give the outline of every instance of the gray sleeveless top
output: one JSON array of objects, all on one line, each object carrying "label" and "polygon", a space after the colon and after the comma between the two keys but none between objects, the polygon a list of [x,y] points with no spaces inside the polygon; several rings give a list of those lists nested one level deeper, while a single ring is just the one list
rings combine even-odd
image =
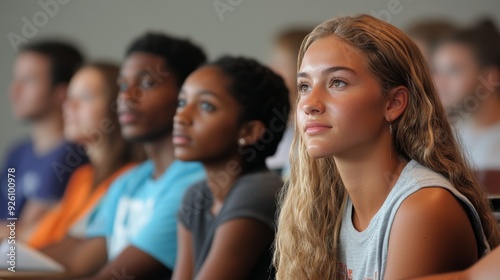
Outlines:
[{"label": "gray sleeveless top", "polygon": [[343,217],[340,235],[340,262],[339,273],[340,279],[362,279],[379,280],[384,279],[390,233],[395,216],[401,204],[408,196],[425,187],[440,187],[449,190],[456,198],[460,200],[468,212],[477,241],[479,254],[483,255],[490,251],[489,245],[484,234],[478,213],[467,198],[457,191],[445,177],[427,168],[412,160],[404,168],[398,180],[383,204],[366,229],[360,232],[355,229],[352,223],[352,203],[349,198]]}]

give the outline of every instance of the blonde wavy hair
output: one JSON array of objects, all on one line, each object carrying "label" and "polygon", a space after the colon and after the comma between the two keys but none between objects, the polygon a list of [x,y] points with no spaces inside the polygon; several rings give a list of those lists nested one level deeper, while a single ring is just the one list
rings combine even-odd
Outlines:
[{"label": "blonde wavy hair", "polygon": [[[479,214],[487,240],[492,248],[500,244],[500,234],[485,193],[465,159],[455,139],[443,108],[437,96],[435,87],[423,56],[408,36],[394,26],[368,15],[359,15],[334,18],[319,25],[303,40],[298,59],[298,70],[307,49],[317,40],[329,36],[335,36],[359,51],[365,57],[369,70],[378,78],[384,94],[397,86],[403,85],[409,89],[408,105],[401,117],[393,122],[394,129],[393,140],[395,150],[408,160],[412,159],[446,177],[456,189],[470,200]],[[291,174],[288,184],[284,187],[280,196],[280,209],[275,247],[274,263],[277,269],[277,279],[337,279],[339,237],[343,213],[346,206],[347,194],[337,169],[333,157],[315,159],[308,156],[301,133],[296,130],[290,154]]]}]

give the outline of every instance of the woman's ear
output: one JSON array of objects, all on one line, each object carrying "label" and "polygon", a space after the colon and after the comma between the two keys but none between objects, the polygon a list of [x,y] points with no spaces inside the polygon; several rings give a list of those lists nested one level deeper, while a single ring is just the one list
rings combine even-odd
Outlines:
[{"label": "woman's ear", "polygon": [[244,139],[245,146],[246,145],[252,145],[256,143],[264,134],[266,129],[264,123],[258,120],[254,120],[252,121],[246,122],[242,124],[239,135],[239,139]]},{"label": "woman's ear", "polygon": [[399,118],[406,109],[408,102],[409,90],[404,86],[399,86],[394,88],[389,92],[386,103],[385,117],[388,122],[391,122]]}]

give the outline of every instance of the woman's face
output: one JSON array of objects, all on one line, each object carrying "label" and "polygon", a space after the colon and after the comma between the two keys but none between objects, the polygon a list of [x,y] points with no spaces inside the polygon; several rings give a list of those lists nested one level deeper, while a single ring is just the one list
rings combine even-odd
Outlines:
[{"label": "woman's face", "polygon": [[379,140],[383,130],[387,130],[387,123],[384,117],[384,100],[380,84],[377,79],[366,67],[367,63],[361,54],[343,41],[334,36],[329,36],[313,42],[304,55],[298,75],[297,82],[299,97],[297,108],[297,115],[298,131],[302,137],[309,155],[314,158],[319,158],[332,156],[353,158],[363,156],[371,152]]},{"label": "woman's face", "polygon": [[91,67],[86,67],[77,72],[70,82],[68,90],[68,95],[63,107],[65,125],[64,130],[65,137],[71,141],[84,144],[92,144],[103,139],[104,133],[110,133],[113,128],[112,120],[109,117],[111,110],[111,105],[105,84],[105,80],[99,70]]},{"label": "woman's face", "polygon": [[173,141],[175,148],[175,156],[182,160],[189,161],[214,162],[226,159],[235,154],[238,148],[239,124],[239,119],[242,109],[236,99],[229,93],[228,88],[230,81],[216,66],[205,66],[192,73],[186,80],[179,95],[178,105],[174,121]]},{"label": "woman's face", "polygon": [[437,48],[433,56],[433,77],[435,81],[439,96],[444,107],[448,109],[454,108],[466,101],[466,97],[473,94],[478,84],[478,77],[480,74],[480,68],[472,52],[467,46],[457,43],[446,43]]}]

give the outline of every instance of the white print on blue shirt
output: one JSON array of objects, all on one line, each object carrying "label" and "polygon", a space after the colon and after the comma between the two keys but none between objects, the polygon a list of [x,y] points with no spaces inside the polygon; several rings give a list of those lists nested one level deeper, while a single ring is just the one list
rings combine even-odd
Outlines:
[{"label": "white print on blue shirt", "polygon": [[113,259],[117,256],[129,245],[131,240],[140,233],[142,229],[150,220],[153,215],[155,199],[154,197],[146,200],[126,198],[122,198],[119,202],[114,226],[114,238],[111,238],[108,250],[109,254],[109,259]]}]

